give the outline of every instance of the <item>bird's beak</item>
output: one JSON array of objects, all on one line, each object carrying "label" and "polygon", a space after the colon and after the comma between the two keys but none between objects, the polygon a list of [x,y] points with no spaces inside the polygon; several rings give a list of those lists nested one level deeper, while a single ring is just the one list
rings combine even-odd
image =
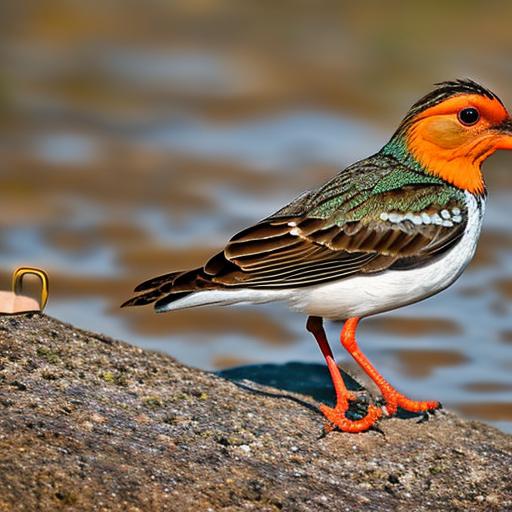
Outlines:
[{"label": "bird's beak", "polygon": [[499,124],[496,128],[496,140],[495,149],[505,149],[512,150],[512,118],[508,118],[503,122]]}]

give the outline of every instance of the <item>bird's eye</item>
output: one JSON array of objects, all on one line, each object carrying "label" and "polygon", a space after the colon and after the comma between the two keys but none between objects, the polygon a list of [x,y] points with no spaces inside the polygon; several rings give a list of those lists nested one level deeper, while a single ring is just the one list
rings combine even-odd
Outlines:
[{"label": "bird's eye", "polygon": [[475,124],[479,121],[480,117],[480,113],[476,108],[472,107],[468,107],[461,110],[458,114],[458,118],[461,123],[466,126],[470,126]]}]

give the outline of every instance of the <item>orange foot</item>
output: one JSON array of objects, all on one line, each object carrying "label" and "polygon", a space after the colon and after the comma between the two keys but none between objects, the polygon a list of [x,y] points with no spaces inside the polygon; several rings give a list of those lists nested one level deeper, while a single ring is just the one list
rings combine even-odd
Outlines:
[{"label": "orange foot", "polygon": [[389,389],[382,390],[385,403],[383,407],[384,412],[388,417],[396,414],[398,407],[404,410],[414,413],[427,412],[439,409],[442,407],[441,403],[437,401],[416,401],[408,398],[401,394],[389,385]]},{"label": "orange foot", "polygon": [[325,358],[331,377],[335,391],[337,400],[336,407],[332,408],[322,404],[320,408],[321,411],[331,424],[345,432],[355,433],[365,431],[372,427],[379,419],[382,415],[382,409],[372,405],[369,406],[365,417],[358,420],[352,420],[346,417],[350,401],[354,401],[358,398],[355,393],[347,389],[344,382],[339,369],[336,364],[325,333],[323,327],[321,318],[312,316],[308,318],[306,327],[314,336]]},{"label": "orange foot", "polygon": [[382,409],[373,405],[369,405],[367,414],[364,418],[357,420],[351,420],[345,416],[348,409],[348,403],[341,406],[339,402],[334,409],[323,404],[320,406],[320,410],[329,421],[332,424],[344,432],[355,433],[367,431],[369,429],[382,417]]},{"label": "orange foot", "polygon": [[354,359],[365,372],[374,382],[377,386],[382,394],[385,403],[383,412],[388,416],[394,415],[399,407],[407,411],[415,413],[431,411],[440,408],[441,404],[436,401],[415,401],[406,397],[393,388],[375,368],[360,350],[356,341],[355,334],[359,320],[358,318],[351,318],[346,321],[341,334],[341,342]]}]

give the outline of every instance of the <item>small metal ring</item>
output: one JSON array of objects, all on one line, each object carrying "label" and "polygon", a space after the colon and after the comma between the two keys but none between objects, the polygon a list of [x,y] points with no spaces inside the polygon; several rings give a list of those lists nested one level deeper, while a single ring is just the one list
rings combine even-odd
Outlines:
[{"label": "small metal ring", "polygon": [[12,277],[12,290],[16,295],[20,295],[22,291],[23,277],[28,274],[31,274],[39,278],[41,282],[41,287],[40,306],[41,312],[45,307],[48,301],[49,289],[49,278],[47,273],[43,270],[31,267],[20,267],[15,270]]}]

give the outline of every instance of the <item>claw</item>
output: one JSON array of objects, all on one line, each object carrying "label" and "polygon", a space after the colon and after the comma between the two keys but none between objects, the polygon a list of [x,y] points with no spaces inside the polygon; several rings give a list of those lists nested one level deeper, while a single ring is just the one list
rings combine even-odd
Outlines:
[{"label": "claw", "polygon": [[429,421],[430,418],[435,416],[438,411],[442,409],[442,404],[439,403],[439,405],[437,408],[431,409],[424,411],[417,422],[418,423],[423,423]]},{"label": "claw", "polygon": [[346,396],[346,400],[351,402],[355,402],[358,400],[358,396],[356,392],[347,390]]}]

